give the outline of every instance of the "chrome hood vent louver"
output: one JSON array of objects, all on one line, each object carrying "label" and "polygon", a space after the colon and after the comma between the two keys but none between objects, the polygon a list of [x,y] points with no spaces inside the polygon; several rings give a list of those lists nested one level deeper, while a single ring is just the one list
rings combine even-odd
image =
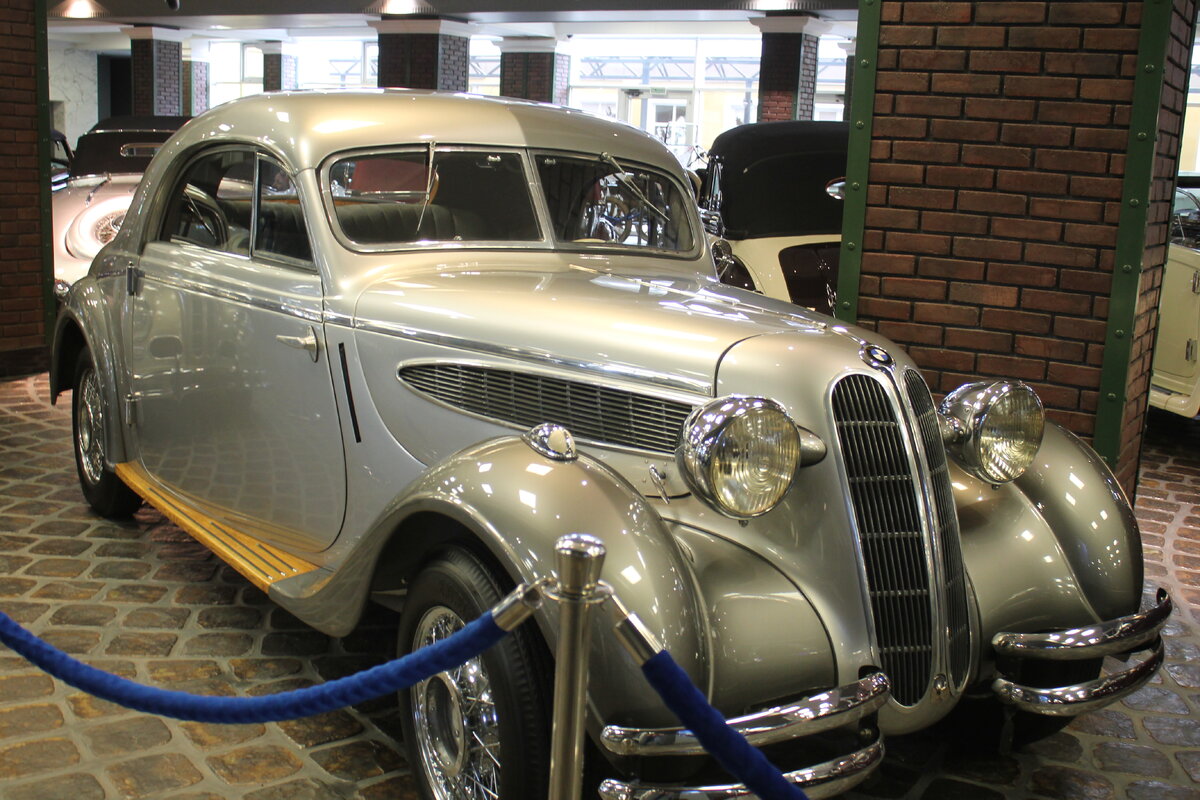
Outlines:
[{"label": "chrome hood vent louver", "polygon": [[567,428],[575,438],[603,444],[667,454],[673,453],[679,443],[683,424],[692,410],[691,405],[560,378],[502,369],[456,364],[426,364],[402,367],[398,373],[399,379],[413,389],[455,409],[518,428],[528,428],[544,423],[553,423]]}]

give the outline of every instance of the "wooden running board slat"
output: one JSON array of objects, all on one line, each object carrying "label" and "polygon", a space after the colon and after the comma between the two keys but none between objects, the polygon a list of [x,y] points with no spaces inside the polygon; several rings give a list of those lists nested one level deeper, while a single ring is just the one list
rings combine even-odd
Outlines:
[{"label": "wooden running board slat", "polygon": [[249,536],[182,504],[155,486],[141,465],[135,462],[126,462],[115,465],[115,472],[125,484],[170,520],[212,551],[264,592],[275,582],[315,570],[317,566]]}]

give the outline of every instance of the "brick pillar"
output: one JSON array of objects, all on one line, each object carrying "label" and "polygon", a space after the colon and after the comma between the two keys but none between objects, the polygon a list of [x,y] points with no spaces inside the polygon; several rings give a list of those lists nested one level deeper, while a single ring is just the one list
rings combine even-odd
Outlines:
[{"label": "brick pillar", "polygon": [[198,61],[184,60],[183,65],[183,96],[184,100],[183,113],[189,116],[196,116],[209,108],[209,63],[205,61]]},{"label": "brick pillar", "polygon": [[[1154,143],[1154,125],[1159,126],[1154,184],[1132,169],[1139,137],[1130,129],[1135,107],[1134,83],[1139,73],[1159,77],[1162,63],[1147,70],[1139,60],[1143,2],[886,2],[882,6],[860,288],[859,321],[903,344],[924,369],[934,390],[944,392],[968,380],[1015,376],[1036,386],[1051,417],[1087,439],[1096,434],[1101,403],[1126,399],[1125,409],[1117,408],[1120,442],[1097,442],[1129,493],[1135,484],[1169,208],[1196,8],[1194,0],[1167,0],[1175,14],[1165,88],[1147,96],[1150,121],[1140,140]],[[1102,372],[1126,370],[1124,393],[1102,388]],[[1124,307],[1131,323],[1109,324],[1110,303]],[[1116,262],[1128,232],[1132,234],[1134,255]],[[1125,347],[1129,364],[1106,363],[1106,346],[1110,357]],[[1151,200],[1148,228],[1134,213],[1145,214],[1147,199]]]},{"label": "brick pillar", "polygon": [[260,46],[263,53],[263,91],[295,90],[298,86],[298,70],[297,57],[283,52],[282,42],[263,42]]},{"label": "brick pillar", "polygon": [[767,121],[813,119],[819,35],[831,29],[831,25],[808,16],[788,15],[772,16],[750,20],[762,33],[762,52],[760,64],[758,121]]},{"label": "brick pillar", "polygon": [[150,27],[137,27],[130,30],[132,65],[132,110],[135,115],[180,115],[183,109],[182,48],[180,32]]},{"label": "brick pillar", "polygon": [[466,91],[468,87],[470,26],[459,21],[442,19],[406,19],[386,17],[370,24],[378,31],[378,86],[429,89],[444,91]]},{"label": "brick pillar", "polygon": [[[0,0],[0,13],[5,21],[8,43],[0,51],[0,71],[5,77],[0,92],[5,111],[0,117],[0,140],[2,144],[4,169],[0,170],[0,377],[38,371],[46,367],[43,279],[42,212],[40,200],[47,200],[48,191],[42,191],[39,173],[38,126],[38,32],[34,0]],[[44,44],[45,30],[43,26],[39,31]]]},{"label": "brick pillar", "polygon": [[570,68],[570,55],[559,50],[563,44],[551,38],[511,37],[501,41],[500,94],[504,96],[563,105],[568,103]]}]

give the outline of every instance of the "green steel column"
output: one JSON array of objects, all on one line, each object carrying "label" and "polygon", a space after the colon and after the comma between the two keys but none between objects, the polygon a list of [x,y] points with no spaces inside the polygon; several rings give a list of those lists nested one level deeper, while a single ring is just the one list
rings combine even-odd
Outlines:
[{"label": "green steel column", "polygon": [[847,156],[847,170],[836,308],[833,313],[841,320],[855,322],[857,318],[863,240],[867,202],[867,182],[869,166],[882,0],[860,0],[855,55],[847,60],[847,70],[852,70],[853,92],[850,100],[850,129]]},{"label": "green steel column", "polygon": [[51,124],[48,59],[47,18],[47,0],[34,0],[33,6],[34,20],[36,100],[37,116],[38,199],[40,212],[41,240],[40,247],[43,279],[42,283],[44,331],[47,344],[52,341],[56,312],[56,302],[53,291],[54,274],[52,240],[52,213],[50,183],[51,135]]},{"label": "green steel column", "polygon": [[1156,153],[1156,145],[1167,49],[1174,6],[1173,0],[1145,0],[1143,10],[1122,197],[1123,207],[1118,224],[1115,258],[1093,446],[1109,465],[1115,467],[1119,458],[1129,370],[1141,275],[1146,245],[1147,219]]}]

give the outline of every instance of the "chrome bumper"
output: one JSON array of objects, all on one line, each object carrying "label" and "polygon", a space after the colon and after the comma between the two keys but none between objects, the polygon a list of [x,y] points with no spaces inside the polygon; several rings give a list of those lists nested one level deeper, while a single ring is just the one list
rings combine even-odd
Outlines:
[{"label": "chrome bumper", "polygon": [[[783,777],[790,783],[801,788],[811,800],[833,797],[852,788],[864,780],[882,761],[884,754],[883,742],[877,735],[875,740],[865,747],[848,755],[803,769],[785,773]],[[671,785],[658,785],[636,782],[624,782],[610,779],[603,781],[599,788],[599,796],[604,800],[729,800],[752,797],[751,793],[743,784],[733,784],[683,788]]]},{"label": "chrome bumper", "polygon": [[[858,681],[784,705],[729,720],[729,724],[756,747],[786,741],[824,732],[857,722],[879,710],[890,696],[890,685],[884,673],[876,672]],[[882,760],[884,747],[876,729],[873,742],[852,753],[814,766],[784,773],[785,779],[802,788],[812,798],[830,797],[847,790],[865,779]],[[691,731],[681,728],[639,729],[607,725],[600,736],[603,746],[612,753],[624,756],[677,756],[702,755],[705,751]],[[688,787],[607,780],[600,786],[600,796],[606,800],[721,800],[751,796],[742,784]]]},{"label": "chrome bumper", "polygon": [[1000,676],[993,682],[992,689],[1001,700],[1033,713],[1055,716],[1072,716],[1102,707],[1137,690],[1153,676],[1163,662],[1164,650],[1159,634],[1173,608],[1169,594],[1160,588],[1157,593],[1155,606],[1146,611],[1087,627],[1055,632],[1034,634],[1000,633],[993,637],[992,644],[998,656],[1057,661],[1091,659],[1138,650],[1148,650],[1147,655],[1127,668],[1085,683],[1053,688],[1029,687]]}]

